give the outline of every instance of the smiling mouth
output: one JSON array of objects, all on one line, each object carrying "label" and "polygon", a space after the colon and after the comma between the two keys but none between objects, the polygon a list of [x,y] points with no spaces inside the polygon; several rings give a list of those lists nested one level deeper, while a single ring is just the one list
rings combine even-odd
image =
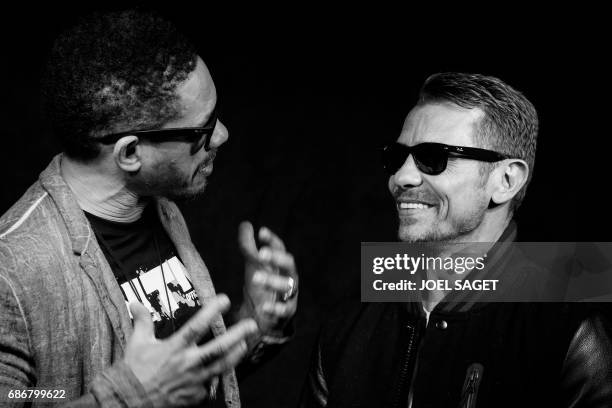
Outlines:
[{"label": "smiling mouth", "polygon": [[201,173],[206,175],[210,175],[212,173],[214,160],[216,156],[216,152],[212,152],[197,169],[196,174]]},{"label": "smiling mouth", "polygon": [[397,206],[398,210],[422,210],[431,208],[434,206],[425,203],[413,202],[397,202]]},{"label": "smiling mouth", "polygon": [[206,177],[210,176],[212,174],[213,170],[213,162],[211,161],[206,161],[198,167],[193,176],[194,178],[198,175],[202,175]]}]

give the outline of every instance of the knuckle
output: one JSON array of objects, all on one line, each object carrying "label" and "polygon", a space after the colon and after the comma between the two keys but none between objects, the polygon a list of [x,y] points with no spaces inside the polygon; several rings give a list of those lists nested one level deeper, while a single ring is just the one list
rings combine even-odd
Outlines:
[{"label": "knuckle", "polygon": [[199,356],[200,360],[200,365],[202,366],[206,366],[212,361],[213,357],[214,356],[210,353],[204,353]]},{"label": "knuckle", "polygon": [[218,356],[225,354],[227,351],[227,345],[224,343],[220,343],[214,347],[213,350],[213,355]]}]

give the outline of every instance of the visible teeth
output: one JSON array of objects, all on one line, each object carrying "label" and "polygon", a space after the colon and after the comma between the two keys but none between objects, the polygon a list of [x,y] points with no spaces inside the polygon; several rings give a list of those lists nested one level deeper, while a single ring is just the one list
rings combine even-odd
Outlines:
[{"label": "visible teeth", "polygon": [[403,202],[399,204],[399,207],[402,209],[424,209],[429,208],[429,206],[424,204],[416,203],[407,203]]}]

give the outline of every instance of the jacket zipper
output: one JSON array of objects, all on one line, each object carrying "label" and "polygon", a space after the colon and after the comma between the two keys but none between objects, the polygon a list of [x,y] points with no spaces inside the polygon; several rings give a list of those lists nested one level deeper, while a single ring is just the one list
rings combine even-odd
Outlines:
[{"label": "jacket zipper", "polygon": [[474,408],[476,405],[476,401],[479,385],[481,381],[484,367],[478,363],[474,363],[468,367],[462,391],[462,394],[460,403],[459,408]]},{"label": "jacket zipper", "polygon": [[416,327],[409,324],[405,325],[411,332],[409,339],[407,348],[404,357],[403,364],[401,368],[399,382],[395,393],[396,397],[393,406],[398,408],[402,406],[400,401],[402,394],[402,390],[405,385],[406,381],[407,374],[410,367],[410,359],[416,333]]}]

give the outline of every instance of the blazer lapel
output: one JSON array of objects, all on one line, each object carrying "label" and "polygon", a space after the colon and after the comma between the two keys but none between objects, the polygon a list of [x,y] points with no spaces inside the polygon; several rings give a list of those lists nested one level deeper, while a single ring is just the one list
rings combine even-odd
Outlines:
[{"label": "blazer lapel", "polygon": [[[202,305],[205,307],[209,299],[215,295],[215,291],[211,277],[207,268],[192,242],[185,222],[176,204],[163,197],[157,197],[158,212],[161,222],[173,243],[185,267]],[[228,405],[233,408],[240,407],[238,384],[234,369],[224,375],[222,381],[225,398]],[[215,336],[222,335],[226,330],[223,320],[220,316],[212,322],[211,329]]]}]

